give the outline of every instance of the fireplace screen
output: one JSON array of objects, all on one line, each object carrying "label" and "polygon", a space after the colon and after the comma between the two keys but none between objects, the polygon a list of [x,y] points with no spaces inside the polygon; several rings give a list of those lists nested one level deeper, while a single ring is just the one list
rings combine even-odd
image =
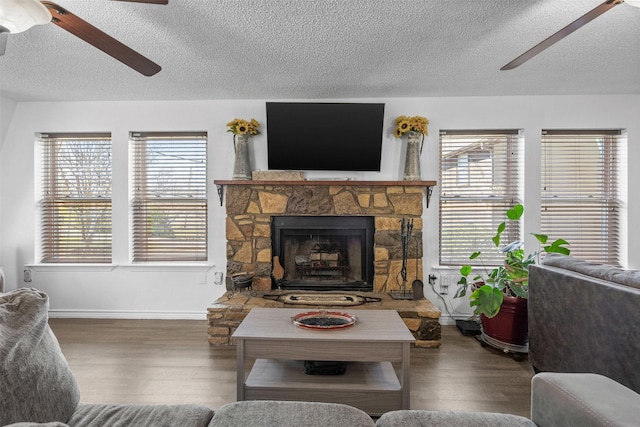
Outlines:
[{"label": "fireplace screen", "polygon": [[272,217],[272,235],[273,253],[278,256],[285,273],[282,282],[275,285],[283,289],[332,290],[350,290],[373,291],[373,217],[283,217]]}]

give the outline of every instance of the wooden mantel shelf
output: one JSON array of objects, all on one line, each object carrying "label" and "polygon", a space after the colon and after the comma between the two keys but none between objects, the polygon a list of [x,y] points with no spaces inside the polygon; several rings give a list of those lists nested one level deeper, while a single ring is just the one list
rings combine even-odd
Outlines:
[{"label": "wooden mantel shelf", "polygon": [[214,185],[268,185],[291,186],[413,186],[430,187],[436,185],[436,181],[369,181],[347,180],[338,180],[328,179],[326,180],[294,180],[289,181],[285,180],[214,180]]},{"label": "wooden mantel shelf", "polygon": [[329,179],[325,180],[234,180],[214,180],[220,200],[221,206],[223,205],[224,186],[229,185],[263,185],[286,186],[388,186],[423,187],[427,189],[426,196],[426,206],[428,209],[433,188],[436,184],[436,181],[370,181],[348,180],[338,180]]}]

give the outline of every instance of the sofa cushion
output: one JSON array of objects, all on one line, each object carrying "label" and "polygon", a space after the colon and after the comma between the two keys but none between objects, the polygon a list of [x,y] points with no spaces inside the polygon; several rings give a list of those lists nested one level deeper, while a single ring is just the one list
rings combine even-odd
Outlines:
[{"label": "sofa cushion", "polygon": [[207,407],[193,404],[167,405],[103,404],[80,404],[68,423],[70,427],[80,426],[85,427],[95,427],[110,426],[115,427],[138,426],[161,427],[179,426],[184,427],[206,427],[213,417],[214,411]]},{"label": "sofa cushion", "polygon": [[69,427],[67,424],[59,422],[36,423],[34,422],[18,422],[20,423],[16,423],[5,426],[3,427]]},{"label": "sofa cushion", "polygon": [[356,408],[345,405],[330,403],[285,401],[242,401],[224,405],[214,414],[210,427],[314,427],[337,426],[362,427],[374,427],[375,423],[366,413]]},{"label": "sofa cushion", "polygon": [[640,271],[624,269],[609,265],[590,262],[569,256],[553,253],[546,255],[542,262],[542,264],[569,270],[589,276],[640,289]]},{"label": "sofa cushion", "polygon": [[0,295],[0,383],[0,425],[29,421],[42,423],[58,421],[66,423],[78,404],[80,395],[78,387],[56,338],[48,325],[48,316],[49,300],[45,293],[32,289],[23,288]]},{"label": "sofa cushion", "polygon": [[53,421],[49,423],[36,423],[26,422],[10,424],[3,427],[69,427],[67,424],[56,421]]},{"label": "sofa cushion", "polygon": [[540,427],[567,427],[578,426],[585,427],[608,426],[638,426],[640,421],[640,395],[607,377],[596,374],[566,373],[541,373],[534,376],[532,380],[532,395],[531,418]]},{"label": "sofa cushion", "polygon": [[453,411],[402,410],[386,412],[377,420],[376,427],[536,427],[535,423],[524,417],[508,414],[475,412]]}]

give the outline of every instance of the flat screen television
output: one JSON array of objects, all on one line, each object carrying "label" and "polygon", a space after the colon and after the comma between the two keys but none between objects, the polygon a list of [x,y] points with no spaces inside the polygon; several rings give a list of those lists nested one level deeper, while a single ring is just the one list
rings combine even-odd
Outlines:
[{"label": "flat screen television", "polygon": [[268,156],[268,168],[272,170],[358,171],[380,171],[384,114],[384,103],[311,103],[289,102],[266,102]]}]

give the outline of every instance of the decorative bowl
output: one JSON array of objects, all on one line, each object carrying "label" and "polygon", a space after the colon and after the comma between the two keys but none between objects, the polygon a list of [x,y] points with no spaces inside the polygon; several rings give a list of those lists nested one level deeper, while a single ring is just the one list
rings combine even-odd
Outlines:
[{"label": "decorative bowl", "polygon": [[323,330],[339,329],[353,326],[357,321],[357,317],[348,313],[333,311],[320,310],[318,311],[313,311],[303,312],[291,317],[293,324],[301,328]]}]

